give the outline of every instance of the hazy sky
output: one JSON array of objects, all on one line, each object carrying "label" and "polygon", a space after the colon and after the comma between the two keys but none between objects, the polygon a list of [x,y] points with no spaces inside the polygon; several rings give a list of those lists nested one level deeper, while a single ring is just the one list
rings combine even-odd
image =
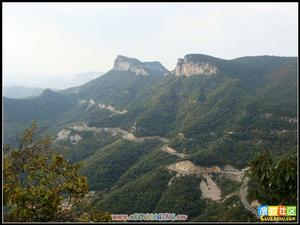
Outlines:
[{"label": "hazy sky", "polygon": [[107,71],[112,67],[113,61],[118,54],[134,57],[144,61],[158,60],[170,70],[174,68],[178,58],[190,53],[200,53],[228,59],[249,55],[265,55],[298,56],[298,3],[209,3],[138,3],[3,3],[3,62],[4,82],[8,80],[40,80],[50,76],[79,73],[89,71]]}]

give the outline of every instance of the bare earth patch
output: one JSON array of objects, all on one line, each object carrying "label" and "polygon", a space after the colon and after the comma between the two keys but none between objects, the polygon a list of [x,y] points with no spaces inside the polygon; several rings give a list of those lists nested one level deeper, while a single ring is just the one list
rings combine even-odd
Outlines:
[{"label": "bare earth patch", "polygon": [[170,147],[166,145],[165,144],[162,148],[162,152],[163,151],[172,155],[175,155],[181,158],[184,158],[186,155],[182,153],[178,153],[175,149]]},{"label": "bare earth patch", "polygon": [[58,133],[57,132],[57,137],[55,141],[60,141],[67,140],[71,132],[70,130],[64,129],[62,130]]},{"label": "bare earth patch", "polygon": [[205,174],[202,176],[206,178],[206,183],[205,181],[201,181],[200,184],[200,188],[202,195],[203,198],[207,198],[212,200],[215,201],[220,201],[221,199],[221,191],[219,187],[217,185],[211,178],[209,175]]},{"label": "bare earth patch", "polygon": [[[188,160],[186,160],[172,164],[167,167],[168,169],[177,173],[176,176],[195,175],[200,175],[204,177],[206,181],[202,180],[200,183],[200,189],[203,198],[210,199],[214,201],[221,201],[221,190],[211,177],[210,174],[219,174],[223,175],[227,179],[228,179],[240,182],[242,181],[244,170],[241,171],[236,169],[230,165],[226,165],[223,171],[217,166],[208,167],[204,167],[196,165]],[[169,150],[170,154],[174,154],[174,149]],[[172,182],[170,180],[169,184],[170,186]]]},{"label": "bare earth patch", "polygon": [[127,110],[123,110],[121,111],[114,108],[113,106],[104,104],[99,104],[98,106],[102,109],[106,109],[114,113],[115,114],[123,114],[127,113]]},{"label": "bare earth patch", "polygon": [[218,166],[206,167],[201,167],[196,165],[190,161],[189,160],[185,160],[168,166],[168,169],[176,172],[183,175],[201,174],[216,173],[220,172],[221,170]]},{"label": "bare earth patch", "polygon": [[86,125],[88,124],[83,123],[81,124],[75,125],[69,128],[75,131],[81,132],[85,131],[89,131],[99,133],[103,130],[102,129],[94,127],[90,127]]}]

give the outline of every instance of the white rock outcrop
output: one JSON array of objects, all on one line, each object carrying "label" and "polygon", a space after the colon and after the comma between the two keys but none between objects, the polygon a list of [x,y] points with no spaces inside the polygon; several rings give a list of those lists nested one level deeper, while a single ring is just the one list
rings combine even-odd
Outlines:
[{"label": "white rock outcrop", "polygon": [[129,71],[134,73],[137,75],[149,75],[149,73],[143,63],[138,60],[134,58],[129,58],[124,56],[118,55],[114,62],[113,69],[119,71]]},{"label": "white rock outcrop", "polygon": [[180,58],[178,59],[176,67],[173,73],[176,75],[174,76],[181,76],[204,75],[211,75],[216,74],[218,70],[217,66],[212,64],[212,63],[205,61],[193,61],[190,56],[186,56],[182,59]]}]

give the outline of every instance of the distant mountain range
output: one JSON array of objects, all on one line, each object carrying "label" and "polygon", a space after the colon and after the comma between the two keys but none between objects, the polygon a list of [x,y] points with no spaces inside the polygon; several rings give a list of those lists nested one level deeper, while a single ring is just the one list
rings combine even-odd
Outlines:
[{"label": "distant mountain range", "polygon": [[[21,87],[33,88],[32,90],[39,88],[44,89],[48,88],[56,90],[59,89],[64,89],[81,85],[85,83],[102,75],[103,74],[102,72],[98,72],[90,71],[91,72],[80,73],[72,75],[53,75],[45,76],[42,80],[42,76],[41,75],[41,79],[35,79],[31,78],[26,80],[18,80],[16,77],[9,79],[9,75],[4,81],[4,85],[8,88],[9,88],[13,86]],[[8,94],[12,93],[11,91],[15,91],[17,89],[14,87]],[[13,97],[14,96],[18,96],[18,93],[13,93]],[[28,93],[31,93],[29,89],[27,89]],[[21,91],[25,90],[25,88],[21,88],[23,89]],[[33,94],[34,94],[38,92],[33,92]]]},{"label": "distant mountain range", "polygon": [[187,214],[191,221],[228,221],[253,221],[253,215],[244,208],[238,193],[241,186],[241,174],[252,158],[263,149],[270,149],[276,157],[286,153],[295,153],[297,149],[297,57],[262,56],[244,57],[228,60],[201,54],[189,54],[178,60],[173,71],[169,71],[158,62],[142,62],[134,58],[119,56],[115,60],[113,68],[101,76],[82,85],[55,92],[48,89],[43,91],[41,95],[28,99],[3,99],[4,121],[4,142],[16,145],[15,137],[34,120],[47,129],[64,155],[73,162],[82,162],[84,166],[83,173],[88,177],[90,190],[96,191],[96,205],[113,213],[156,212],[170,212]]},{"label": "distant mountain range", "polygon": [[16,98],[16,99],[20,98],[24,98],[37,96],[41,94],[44,89],[40,88],[31,87],[17,86],[9,86],[5,87],[4,85],[3,90],[3,96],[10,98]]}]

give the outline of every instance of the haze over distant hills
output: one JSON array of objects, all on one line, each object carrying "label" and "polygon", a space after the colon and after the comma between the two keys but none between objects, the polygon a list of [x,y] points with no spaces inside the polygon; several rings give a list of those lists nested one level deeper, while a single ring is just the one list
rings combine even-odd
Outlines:
[{"label": "haze over distant hills", "polygon": [[[15,86],[20,86],[34,88],[40,88],[44,89],[48,88],[55,89],[63,89],[78,86],[83,84],[102,75],[104,73],[100,72],[91,71],[89,72],[81,73],[70,75],[56,75],[40,76],[40,80],[30,78],[32,76],[24,76],[24,78],[20,76],[15,75],[11,76],[8,75],[4,77],[4,84],[6,87]],[[25,77],[29,77],[29,78],[25,79]]]},{"label": "haze over distant hills", "polygon": [[16,99],[20,98],[24,98],[36,96],[40,94],[41,94],[44,89],[40,88],[31,87],[17,86],[4,86],[3,89],[3,96],[10,98],[16,98]]}]

